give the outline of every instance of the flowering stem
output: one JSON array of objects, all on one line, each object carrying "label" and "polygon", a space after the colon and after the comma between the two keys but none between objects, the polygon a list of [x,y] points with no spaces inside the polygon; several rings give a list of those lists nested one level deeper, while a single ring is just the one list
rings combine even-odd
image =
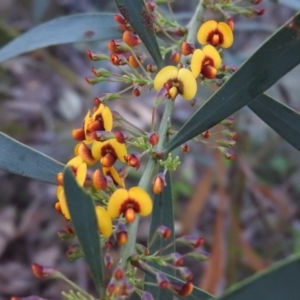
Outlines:
[{"label": "flowering stem", "polygon": [[[139,222],[139,217],[137,214],[133,223],[129,225],[128,230],[128,240],[122,250],[122,259],[120,262],[121,269],[126,267],[128,258],[135,253],[135,247],[138,228]],[[165,109],[160,125],[158,133],[159,137],[159,141],[155,149],[157,153],[161,152],[165,143],[169,126],[171,116],[173,112],[174,104],[174,100],[168,100]],[[186,41],[190,43],[194,43],[196,39],[197,31],[201,24],[202,15],[204,9],[202,4],[202,0],[199,0],[199,2],[195,12],[191,20],[188,25],[188,32]],[[150,157],[144,172],[139,182],[139,186],[143,189],[148,190],[155,170],[157,166],[157,162],[154,158]]]}]

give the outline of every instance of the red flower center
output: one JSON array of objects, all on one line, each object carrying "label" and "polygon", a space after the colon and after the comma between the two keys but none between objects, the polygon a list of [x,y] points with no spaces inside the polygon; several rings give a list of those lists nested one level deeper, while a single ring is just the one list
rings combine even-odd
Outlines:
[{"label": "red flower center", "polygon": [[206,42],[214,46],[216,46],[220,44],[223,44],[224,40],[224,35],[217,29],[216,29],[212,31],[208,34],[206,41],[208,41]]}]

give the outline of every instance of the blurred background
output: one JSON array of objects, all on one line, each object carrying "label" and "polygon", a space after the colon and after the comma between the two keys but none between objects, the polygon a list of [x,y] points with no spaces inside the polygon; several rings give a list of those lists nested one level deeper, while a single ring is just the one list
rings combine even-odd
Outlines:
[{"label": "blurred background", "polygon": [[[176,234],[196,234],[205,238],[204,250],[212,255],[208,262],[190,265],[195,275],[194,284],[213,294],[218,294],[233,284],[300,250],[300,154],[259,119],[246,107],[234,115],[236,122],[232,129],[238,133],[237,143],[232,150],[236,158],[232,161],[225,160],[219,152],[204,144],[189,143],[191,150],[187,155],[177,151],[183,161],[173,176],[174,199],[176,219]],[[71,130],[81,126],[83,117],[93,104],[93,98],[105,92],[116,92],[123,87],[118,84],[88,86],[83,78],[91,75],[91,68],[99,65],[88,60],[85,53],[89,49],[106,52],[108,43],[94,43],[55,46],[25,54],[0,64],[0,131],[62,162],[69,160],[72,156],[75,143],[71,136]],[[64,228],[65,222],[54,209],[56,187],[0,171],[0,300],[35,294],[47,299],[61,299],[60,290],[69,288],[59,281],[41,281],[32,276],[31,267],[32,262],[56,268],[84,288],[92,290],[89,274],[82,258],[72,263],[65,258],[64,253],[74,242],[62,242],[57,235],[57,231]],[[116,12],[114,1],[72,0],[0,0],[0,47],[38,24],[61,16],[89,12]],[[235,17],[235,41],[233,47],[224,51],[224,63],[238,66],[250,56],[261,43],[292,16],[300,6],[299,0],[273,1],[263,0],[259,7],[267,10],[263,16],[251,18]],[[155,93],[150,92],[141,97],[125,101],[114,102],[111,106],[140,128],[149,129]],[[272,96],[300,111],[300,68],[297,67],[278,82],[269,92]],[[195,106],[181,99],[177,100],[173,121],[174,128],[179,128],[213,91],[200,87]],[[177,0],[173,6],[181,23],[186,25],[198,1]],[[139,235],[140,242],[146,242],[150,219],[142,219]],[[142,168],[129,174],[132,184],[136,183],[143,172]],[[117,248],[114,252],[117,261]],[[100,66],[110,68],[109,64]]]}]

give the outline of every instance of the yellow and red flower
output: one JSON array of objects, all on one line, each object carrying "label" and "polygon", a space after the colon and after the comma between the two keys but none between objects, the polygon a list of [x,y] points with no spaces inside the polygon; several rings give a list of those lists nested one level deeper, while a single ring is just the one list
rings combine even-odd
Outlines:
[{"label": "yellow and red flower", "polygon": [[212,79],[216,77],[217,71],[220,67],[222,62],[222,60],[219,53],[214,47],[210,45],[206,45],[202,50],[198,49],[195,50],[192,56],[191,63],[191,70],[196,79],[201,73],[203,77],[210,79]]},{"label": "yellow and red flower", "polygon": [[122,178],[116,169],[113,166],[109,168],[103,167],[103,171],[104,175],[109,176],[111,177],[113,181],[116,186],[118,185],[122,187],[123,188],[125,187],[124,178]]},{"label": "yellow and red flower", "polygon": [[92,145],[92,155],[95,159],[100,160],[101,165],[104,167],[108,168],[112,167],[114,163],[118,160],[119,160],[124,163],[125,161],[124,157],[127,155],[127,149],[125,144],[119,143],[115,138],[102,142],[94,141]]},{"label": "yellow and red flower", "polygon": [[226,48],[230,47],[233,43],[233,34],[231,29],[229,25],[223,22],[217,22],[214,20],[210,20],[202,24],[202,25],[199,29],[197,34],[197,38],[200,44],[204,45],[206,44],[210,44],[213,46],[220,46],[224,48]]},{"label": "yellow and red flower", "polygon": [[167,66],[160,70],[156,76],[154,80],[154,89],[159,92],[164,86],[168,92],[168,98],[174,100],[179,93],[185,100],[191,100],[195,97],[197,90],[197,84],[195,79],[191,71],[185,68],[178,69],[174,66]]},{"label": "yellow and red flower", "polygon": [[152,211],[153,206],[152,201],[149,195],[146,191],[139,187],[133,187],[128,190],[121,188],[116,190],[111,196],[108,202],[107,210],[111,218],[116,218],[122,215],[126,218],[127,222],[129,223],[133,222],[135,218],[135,214],[138,214],[142,216],[148,216]]},{"label": "yellow and red flower", "polygon": [[112,221],[109,214],[108,213],[104,208],[100,206],[96,206],[96,214],[98,225],[99,230],[102,235],[107,238],[111,236],[112,232]]}]

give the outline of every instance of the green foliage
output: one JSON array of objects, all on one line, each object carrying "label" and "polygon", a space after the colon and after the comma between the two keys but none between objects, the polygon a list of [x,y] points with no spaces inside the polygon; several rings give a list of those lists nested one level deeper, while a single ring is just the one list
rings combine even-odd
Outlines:
[{"label": "green foliage", "polygon": [[252,101],[264,92],[289,71],[300,63],[300,57],[299,53],[300,45],[300,11],[268,39],[232,76],[211,98],[207,100],[204,104],[184,125],[172,140],[165,146],[164,151],[169,152],[180,145],[186,142],[217,124],[221,121]]},{"label": "green foliage", "polygon": [[0,62],[2,62],[16,56],[30,51],[49,46],[69,43],[88,42],[100,40],[107,41],[107,40],[120,37],[120,34],[117,28],[112,14],[104,13],[88,13],[86,14],[80,14],[62,17],[46,22],[33,28],[0,49]]},{"label": "green foliage", "polygon": [[274,130],[283,138],[290,144],[300,151],[300,117],[299,113],[287,106],[264,94],[256,99],[248,105],[251,110]]},{"label": "green foliage", "polygon": [[11,138],[5,134],[0,132],[0,169],[16,174],[53,184],[57,184],[56,179],[57,174],[63,170],[64,165],[53,159],[45,155],[40,152],[29,147]]},{"label": "green foliage", "polygon": [[104,286],[103,263],[103,258],[100,244],[100,240],[98,230],[98,225],[95,210],[95,206],[91,196],[87,193],[78,185],[72,172],[69,168],[66,168],[64,172],[64,188],[68,206],[72,222],[87,263],[89,267],[97,289],[102,295]]},{"label": "green foliage", "polygon": [[264,300],[268,299],[277,300],[287,299],[292,300],[300,299],[300,287],[299,283],[300,261],[300,254],[284,260],[261,272],[241,282],[236,284],[221,296],[216,298],[219,300]]},{"label": "green foliage", "polygon": [[158,45],[155,34],[151,17],[147,9],[143,0],[115,0],[116,4],[117,4],[118,8],[123,16],[130,24],[143,42],[145,46],[151,55],[153,59],[159,68],[162,68],[164,65]]}]

